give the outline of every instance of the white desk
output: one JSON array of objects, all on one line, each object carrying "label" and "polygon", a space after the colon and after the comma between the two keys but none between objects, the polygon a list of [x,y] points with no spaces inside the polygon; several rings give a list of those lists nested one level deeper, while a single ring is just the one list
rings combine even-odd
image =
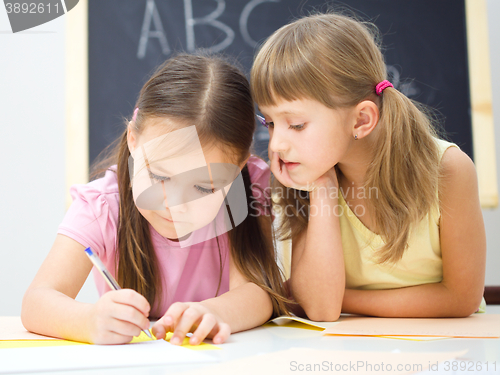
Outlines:
[{"label": "white desk", "polygon": [[[275,326],[264,326],[252,330],[231,335],[228,341],[220,346],[222,350],[209,350],[203,352],[223,362],[241,358],[295,347],[345,351],[406,352],[446,352],[468,350],[465,360],[475,362],[490,363],[497,362],[497,372],[490,370],[487,374],[500,373],[500,339],[448,339],[436,341],[410,341],[370,337],[368,338],[323,336],[321,331]],[[204,364],[194,365],[186,364],[173,366],[155,366],[98,370],[74,371],[68,373],[76,375],[94,375],[98,374],[109,375],[133,375],[146,374],[150,375],[175,374],[191,370],[196,370],[202,375],[202,368],[217,364]],[[468,371],[461,372],[448,371],[426,372],[426,374],[476,374],[481,373]],[[488,313],[500,313],[500,306],[488,306]],[[291,368],[284,368],[282,373],[287,373]],[[296,371],[291,373],[312,373],[305,371]],[[234,375],[239,372],[235,368]],[[325,360],[332,360],[332,358],[325,358]],[[59,371],[53,374],[61,374]]]}]

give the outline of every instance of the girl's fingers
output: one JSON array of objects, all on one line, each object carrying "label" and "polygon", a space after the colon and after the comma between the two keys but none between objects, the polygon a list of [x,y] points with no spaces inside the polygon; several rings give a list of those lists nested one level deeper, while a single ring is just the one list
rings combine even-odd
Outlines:
[{"label": "girl's fingers", "polygon": [[128,336],[120,334],[111,331],[107,331],[102,333],[103,334],[93,340],[93,344],[108,344],[112,345],[117,344],[126,344],[130,342],[133,338],[133,336]]},{"label": "girl's fingers", "polygon": [[116,304],[112,312],[112,317],[120,321],[126,322],[134,325],[139,328],[139,330],[145,329],[149,329],[149,325],[150,325],[149,321],[140,311],[133,307],[128,305]]},{"label": "girl's fingers", "polygon": [[170,343],[176,345],[181,345],[185,338],[187,333],[191,331],[196,327],[190,341],[190,345],[196,345],[203,341],[209,335],[213,337],[213,342],[219,344],[225,342],[231,333],[229,325],[225,323],[219,323],[214,315],[210,313],[204,308],[186,303],[182,303],[178,302],[171,305],[163,317],[154,324],[153,328],[153,332],[156,337],[160,339],[165,338],[167,332],[174,331]]},{"label": "girl's fingers", "polygon": [[153,332],[157,338],[165,338],[167,332],[173,332],[181,317],[185,310],[189,308],[189,304],[183,303],[178,302],[171,305],[165,314],[161,319],[157,321],[153,327]]},{"label": "girl's fingers", "polygon": [[166,328],[161,325],[154,324],[152,328],[152,332],[155,338],[158,339],[165,339],[168,331]]},{"label": "girl's fingers", "polygon": [[214,328],[217,324],[217,321],[213,315],[209,314],[205,314],[202,319],[197,328],[194,332],[189,341],[191,345],[196,345],[203,341],[207,336]]},{"label": "girl's fingers", "polygon": [[308,191],[312,188],[309,183],[305,186],[300,186],[295,183],[289,176],[287,168],[280,162],[279,153],[273,151],[271,159],[270,157],[271,162],[270,169],[276,179],[285,186],[299,190]]},{"label": "girl's fingers", "polygon": [[212,339],[213,343],[216,344],[221,344],[226,341],[229,336],[230,336],[231,332],[230,326],[226,323],[219,323],[219,328],[218,332]]},{"label": "girl's fingers", "polygon": [[148,317],[150,312],[150,306],[148,302],[145,297],[135,291],[131,289],[121,289],[123,290],[114,291],[110,294],[112,301],[120,304],[132,306],[139,311],[146,317]]},{"label": "girl's fingers", "polygon": [[173,335],[170,341],[171,344],[177,345],[181,345],[188,332],[190,332],[191,328],[196,325],[202,318],[203,314],[195,308],[191,307],[184,311],[181,317],[177,322]]},{"label": "girl's fingers", "polygon": [[119,335],[126,336],[129,340],[126,342],[130,342],[133,336],[139,336],[142,330],[141,328],[129,322],[123,321],[116,319],[111,319],[109,327],[106,327],[109,331]]},{"label": "girl's fingers", "polygon": [[[279,153],[275,152],[272,152],[272,155],[270,159],[271,160],[271,164],[270,168],[272,172],[275,176],[280,176],[280,178],[282,173],[280,166],[279,157]],[[280,181],[281,183],[281,178]]]},{"label": "girl's fingers", "polygon": [[173,320],[171,316],[167,315],[165,315],[154,324],[152,328],[153,333],[157,339],[163,339],[165,338],[167,333],[173,331]]},{"label": "girl's fingers", "polygon": [[167,311],[164,316],[166,318],[167,316],[171,317],[172,321],[172,324],[175,326],[180,319],[183,313],[189,308],[189,304],[185,303],[177,302],[173,304],[172,304]]}]

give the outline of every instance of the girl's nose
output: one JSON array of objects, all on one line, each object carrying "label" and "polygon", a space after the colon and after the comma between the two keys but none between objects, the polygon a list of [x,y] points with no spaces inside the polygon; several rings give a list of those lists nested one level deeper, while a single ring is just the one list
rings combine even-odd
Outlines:
[{"label": "girl's nose", "polygon": [[284,136],[281,131],[277,131],[276,128],[270,131],[269,149],[274,152],[280,152],[287,151],[289,147],[289,145],[288,141]]},{"label": "girl's nose", "polygon": [[187,212],[187,205],[186,203],[182,203],[169,208],[170,212],[173,217],[176,215],[174,214],[183,214]]},{"label": "girl's nose", "polygon": [[[185,202],[186,197],[181,193],[176,196],[175,197],[170,194],[166,197],[165,198],[163,202],[163,207],[168,210],[172,213],[176,212],[179,213],[185,213],[187,210],[187,205]],[[171,207],[168,203],[169,196],[172,203]]]}]

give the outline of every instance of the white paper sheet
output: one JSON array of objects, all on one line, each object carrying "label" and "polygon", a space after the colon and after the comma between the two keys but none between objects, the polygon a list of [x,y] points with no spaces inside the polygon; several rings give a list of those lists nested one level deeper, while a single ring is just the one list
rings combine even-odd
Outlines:
[{"label": "white paper sheet", "polygon": [[55,340],[55,338],[36,334],[27,331],[23,325],[21,321],[20,317],[16,316],[17,317],[0,317],[0,341],[7,340]]},{"label": "white paper sheet", "polygon": [[86,345],[51,347],[24,348],[10,349],[0,349],[0,374],[8,373],[85,369],[108,368],[169,364],[213,362],[217,360],[206,354],[172,345],[163,340],[158,340],[124,345]]}]

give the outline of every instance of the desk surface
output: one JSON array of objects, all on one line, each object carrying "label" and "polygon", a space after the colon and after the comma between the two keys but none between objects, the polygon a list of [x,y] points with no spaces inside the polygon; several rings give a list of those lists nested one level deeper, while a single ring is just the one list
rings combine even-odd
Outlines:
[{"label": "desk surface", "polygon": [[[227,342],[220,346],[222,350],[211,350],[202,352],[215,358],[220,362],[225,362],[241,358],[293,348],[307,348],[327,350],[349,351],[394,352],[453,352],[467,350],[464,360],[474,363],[496,363],[496,372],[490,368],[489,372],[467,371],[462,372],[444,371],[423,372],[427,374],[477,374],[481,373],[490,374],[500,374],[500,339],[466,339],[462,338],[431,341],[415,341],[370,337],[345,337],[323,336],[321,331],[268,325],[231,335]],[[216,366],[217,362],[213,364],[188,364],[171,366],[154,366],[127,368],[70,371],[66,373],[77,375],[94,375],[98,374],[111,375],[145,374],[152,375],[181,373],[192,370],[203,374],[202,368]],[[500,313],[500,306],[488,306],[488,313]],[[290,368],[283,368],[283,373],[311,373],[306,371],[300,371],[290,372]],[[234,374],[239,373],[235,368]],[[61,374],[59,371],[53,374]],[[258,375],[262,375],[261,371]]]}]

